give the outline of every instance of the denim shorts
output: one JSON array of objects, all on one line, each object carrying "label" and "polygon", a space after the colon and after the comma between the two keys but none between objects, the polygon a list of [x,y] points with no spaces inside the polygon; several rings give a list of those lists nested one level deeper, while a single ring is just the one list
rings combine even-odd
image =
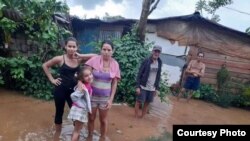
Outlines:
[{"label": "denim shorts", "polygon": [[142,89],[140,89],[140,94],[138,95],[137,96],[136,100],[140,102],[144,102],[142,103],[146,102],[150,103],[153,102],[154,96],[154,91],[150,91]]},{"label": "denim shorts", "polygon": [[194,90],[195,91],[199,89],[200,83],[200,77],[188,76],[186,79],[184,86],[184,88],[190,90]]}]

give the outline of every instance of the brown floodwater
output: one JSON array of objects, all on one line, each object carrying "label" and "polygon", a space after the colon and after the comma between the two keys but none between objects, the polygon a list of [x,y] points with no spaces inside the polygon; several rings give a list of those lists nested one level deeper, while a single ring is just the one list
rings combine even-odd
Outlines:
[{"label": "brown floodwater", "polygon": [[[133,115],[135,110],[125,105],[113,105],[109,113],[109,123],[108,138],[112,141],[142,141],[151,136],[158,136],[162,132],[167,131],[171,133],[173,124],[250,124],[250,111],[236,108],[222,108],[210,103],[208,103],[198,100],[191,100],[188,104],[185,100],[176,101],[174,97],[170,96],[169,99],[168,104],[164,103],[160,103],[158,99],[156,99],[150,108],[149,114],[143,119],[135,119]],[[35,99],[30,97],[24,96],[18,92],[11,91],[0,89],[0,141],[48,141],[52,140],[53,133],[54,105],[53,101],[46,101]],[[66,105],[62,136],[62,141],[69,139],[73,129],[72,122],[67,120],[66,117],[68,110]],[[99,123],[97,118],[95,127],[96,131],[96,140],[98,139]],[[81,139],[86,136],[86,132],[83,128]]]}]

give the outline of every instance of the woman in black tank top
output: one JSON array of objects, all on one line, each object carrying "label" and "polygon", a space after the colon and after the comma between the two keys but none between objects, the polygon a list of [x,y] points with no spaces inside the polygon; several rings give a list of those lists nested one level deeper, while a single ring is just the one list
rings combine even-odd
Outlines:
[{"label": "woman in black tank top", "polygon": [[[72,102],[70,96],[70,95],[73,91],[73,89],[76,85],[77,84],[77,80],[75,79],[75,75],[78,70],[79,70],[80,64],[81,62],[85,60],[85,61],[92,57],[96,55],[97,54],[80,54],[76,52],[78,48],[76,39],[72,37],[71,37],[66,40],[65,47],[66,53],[60,56],[56,56],[43,64],[43,69],[50,82],[55,85],[53,92],[54,99],[55,103],[55,107],[56,109],[54,123],[55,123],[56,131],[54,135],[54,141],[59,141],[59,137],[61,133],[62,123],[62,119],[64,111],[64,107],[66,100],[68,105],[70,108],[72,104]],[[58,78],[54,78],[49,70],[52,66],[54,66],[56,65],[60,66],[58,71],[59,75],[59,77]]]}]

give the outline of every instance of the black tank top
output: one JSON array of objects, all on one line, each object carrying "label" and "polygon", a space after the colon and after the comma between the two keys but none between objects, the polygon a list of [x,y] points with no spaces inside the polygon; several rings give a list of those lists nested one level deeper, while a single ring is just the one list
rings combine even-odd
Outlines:
[{"label": "black tank top", "polygon": [[61,81],[61,85],[62,85],[68,88],[73,88],[77,83],[77,81],[75,77],[76,72],[79,70],[80,66],[78,65],[77,67],[73,68],[68,66],[65,62],[65,59],[63,54],[63,61],[64,61],[62,66],[60,67],[58,71],[59,71],[60,77],[62,79]]}]

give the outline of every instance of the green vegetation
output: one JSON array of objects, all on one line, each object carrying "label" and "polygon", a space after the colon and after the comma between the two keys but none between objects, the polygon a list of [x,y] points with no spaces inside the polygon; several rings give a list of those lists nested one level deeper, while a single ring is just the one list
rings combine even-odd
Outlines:
[{"label": "green vegetation", "polygon": [[250,86],[248,83],[244,83],[231,79],[230,73],[228,71],[225,67],[222,67],[222,69],[218,71],[217,76],[217,90],[215,90],[215,89],[212,85],[202,84],[198,91],[195,92],[193,97],[199,99],[214,103],[220,106],[225,107],[233,106],[240,107],[249,107],[250,105]]},{"label": "green vegetation", "polygon": [[[32,55],[21,54],[20,52],[15,53],[15,57],[11,54],[6,53],[3,57],[0,58],[0,83],[3,87],[18,90],[24,91],[25,94],[48,100],[52,98],[51,92],[52,86],[47,79],[44,74],[41,66],[44,61],[51,57],[62,53],[64,51],[58,47],[58,41],[72,34],[71,33],[53,21],[53,17],[55,13],[68,14],[68,7],[64,4],[55,0],[46,0],[42,1],[28,0],[4,0],[0,2],[0,9],[1,13],[8,13],[6,14],[2,14],[0,20],[0,30],[3,30],[4,43],[8,45],[11,41],[11,37],[17,32],[21,32],[27,41],[36,44],[31,47],[37,48],[37,51],[33,52],[32,51]],[[20,16],[18,21],[15,15],[9,14],[15,12],[13,13]]]}]

